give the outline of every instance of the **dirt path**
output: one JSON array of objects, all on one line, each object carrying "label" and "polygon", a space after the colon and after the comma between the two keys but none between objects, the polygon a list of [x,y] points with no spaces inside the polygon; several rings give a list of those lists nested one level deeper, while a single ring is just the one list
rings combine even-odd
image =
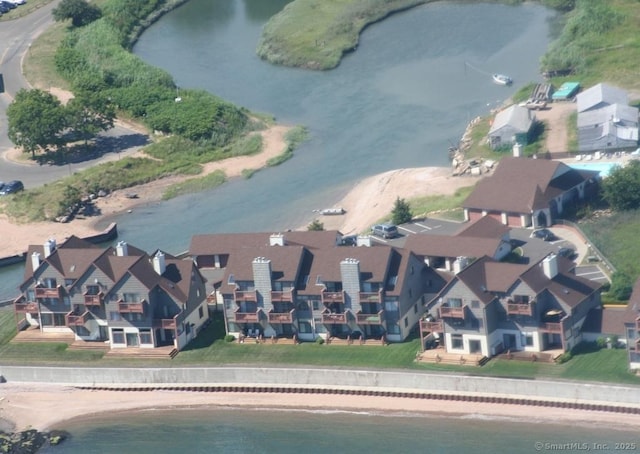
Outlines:
[{"label": "dirt path", "polygon": [[545,110],[536,111],[535,113],[538,120],[545,122],[547,132],[546,147],[546,151],[550,151],[552,158],[554,154],[565,154],[568,150],[568,120],[571,114],[576,111],[576,104],[569,102],[558,102],[554,103],[550,103]]}]

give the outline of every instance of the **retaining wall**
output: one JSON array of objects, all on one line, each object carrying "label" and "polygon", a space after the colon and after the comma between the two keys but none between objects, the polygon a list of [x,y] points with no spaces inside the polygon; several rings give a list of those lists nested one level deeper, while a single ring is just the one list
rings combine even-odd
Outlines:
[{"label": "retaining wall", "polygon": [[400,392],[456,394],[464,396],[505,397],[525,399],[549,400],[573,403],[595,403],[609,405],[621,405],[640,409],[640,387],[539,380],[528,380],[405,372],[299,368],[224,367],[204,368],[75,368],[53,367],[0,366],[0,375],[8,382],[62,383],[79,386],[112,387],[156,387],[160,385],[171,385],[190,386],[207,385],[227,386],[230,388],[251,386],[342,389]]}]

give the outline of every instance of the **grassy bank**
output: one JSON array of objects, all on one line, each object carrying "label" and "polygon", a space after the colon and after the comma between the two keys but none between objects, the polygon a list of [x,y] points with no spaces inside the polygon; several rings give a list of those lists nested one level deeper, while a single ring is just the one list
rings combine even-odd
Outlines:
[{"label": "grassy bank", "polygon": [[79,365],[97,367],[175,367],[235,365],[337,367],[414,370],[436,372],[453,372],[462,374],[532,379],[539,378],[562,379],[627,384],[640,384],[640,378],[627,372],[626,351],[622,349],[615,350],[599,349],[590,344],[577,351],[571,360],[563,364],[514,361],[494,359],[482,367],[415,363],[415,356],[419,349],[419,340],[384,346],[331,346],[308,343],[298,345],[244,344],[224,342],[224,327],[220,316],[173,360],[123,359],[103,358],[102,352],[88,351],[69,351],[64,343],[41,344],[37,343],[8,343],[9,339],[15,335],[15,323],[13,311],[0,309],[0,355],[5,363],[66,366]]},{"label": "grassy bank", "polygon": [[272,63],[288,66],[325,70],[337,67],[344,53],[355,50],[362,30],[368,25],[382,19],[395,12],[428,2],[430,0],[297,0],[287,5],[280,13],[272,17],[265,26],[257,48],[257,54],[262,58]]}]

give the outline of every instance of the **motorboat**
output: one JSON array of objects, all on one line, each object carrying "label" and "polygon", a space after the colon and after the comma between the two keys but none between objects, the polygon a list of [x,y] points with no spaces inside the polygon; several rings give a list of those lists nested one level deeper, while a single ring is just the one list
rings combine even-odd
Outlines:
[{"label": "motorboat", "polygon": [[512,84],[513,80],[509,76],[501,74],[493,74],[492,78],[495,83],[501,85],[508,85]]}]

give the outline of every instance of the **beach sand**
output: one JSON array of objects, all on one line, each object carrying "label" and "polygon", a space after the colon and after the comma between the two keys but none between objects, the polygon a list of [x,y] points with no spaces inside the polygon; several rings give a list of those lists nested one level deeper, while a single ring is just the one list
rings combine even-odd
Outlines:
[{"label": "beach sand", "polygon": [[[458,188],[475,184],[479,177],[453,177],[449,168],[437,167],[418,168],[393,170],[369,177],[355,184],[344,198],[335,204],[346,210],[346,216],[318,216],[326,230],[337,229],[346,235],[365,231],[374,223],[390,213],[396,197],[409,198],[420,196],[453,194]],[[103,230],[96,225],[105,225],[105,220],[119,214],[132,211],[142,204],[160,201],[162,194],[170,185],[186,180],[184,176],[173,176],[134,187],[116,191],[95,200],[98,216],[77,216],[71,223],[41,222],[22,224],[9,220],[6,215],[0,215],[0,231],[4,232],[0,239],[0,258],[25,252],[30,244],[41,244],[50,237],[60,242],[72,235],[83,237],[93,235]],[[269,159],[282,153],[286,146],[285,135],[290,126],[276,125],[260,133],[263,137],[263,152],[257,155],[231,158],[224,161],[205,164],[202,175],[208,174],[216,170],[223,170],[228,178],[241,177],[243,170],[264,168]],[[136,198],[126,196],[135,192]],[[9,150],[8,156],[17,152]],[[307,229],[305,224],[300,229]]]},{"label": "beach sand", "polygon": [[19,430],[30,428],[41,430],[64,428],[64,421],[84,416],[157,408],[198,407],[202,408],[213,407],[223,408],[228,407],[304,409],[322,409],[397,413],[434,414],[453,416],[464,415],[480,415],[511,418],[531,422],[547,422],[571,424],[597,424],[627,430],[640,427],[640,416],[636,415],[546,407],[545,408],[517,405],[405,398],[340,395],[338,400],[335,395],[309,394],[257,393],[226,392],[214,393],[187,391],[129,391],[81,390],[63,385],[47,384],[5,383],[0,385],[0,417],[5,422],[0,424],[0,428]]}]

